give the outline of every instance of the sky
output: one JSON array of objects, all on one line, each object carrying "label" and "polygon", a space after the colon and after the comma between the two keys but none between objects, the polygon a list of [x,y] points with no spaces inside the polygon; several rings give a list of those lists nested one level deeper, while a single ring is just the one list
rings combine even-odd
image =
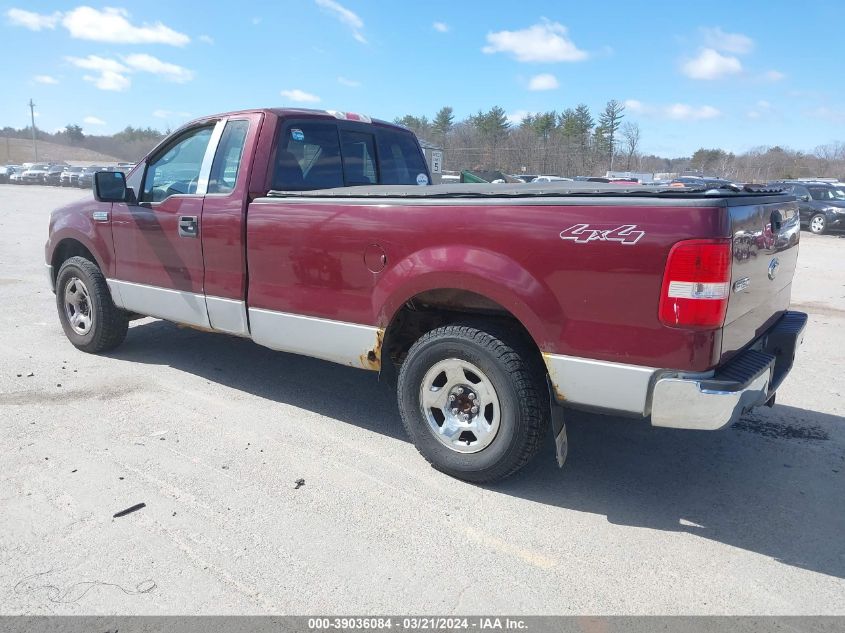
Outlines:
[{"label": "sky", "polygon": [[843,80],[845,9],[841,1],[782,1],[634,2],[510,1],[292,0],[202,3],[147,0],[143,3],[108,0],[108,5],[29,1],[0,5],[0,55],[4,88],[0,96],[0,127],[29,125],[29,98],[36,102],[36,127],[52,132],[69,124],[80,124],[87,134],[110,134],[128,125],[171,129],[192,118],[229,110],[287,105],[353,111],[388,120],[408,114],[433,116],[442,105],[453,106],[457,120],[498,104],[516,125],[525,113],[563,109],[584,103],[597,113],[610,98],[626,103],[625,118],[640,124],[642,152],[670,156],[689,155],[700,147],[718,147],[735,152],[776,144],[811,152],[815,146],[845,140],[845,84]]}]

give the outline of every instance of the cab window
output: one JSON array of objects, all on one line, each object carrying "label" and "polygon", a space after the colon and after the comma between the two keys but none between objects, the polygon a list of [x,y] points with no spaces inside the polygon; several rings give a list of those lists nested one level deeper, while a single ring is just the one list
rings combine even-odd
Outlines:
[{"label": "cab window", "polygon": [[185,194],[195,194],[203,160],[214,126],[206,126],[187,131],[148,164],[144,180],[141,202],[159,202],[172,195]]},{"label": "cab window", "polygon": [[342,130],[341,134],[343,166],[345,183],[347,186],[377,184],[378,180],[377,176],[374,138],[372,134]]},{"label": "cab window", "polygon": [[233,120],[227,122],[224,130],[212,164],[207,193],[212,194],[227,194],[232,192],[236,184],[243,153],[244,146],[249,124],[248,120]]},{"label": "cab window", "polygon": [[411,133],[391,128],[380,128],[377,133],[381,180],[381,184],[417,184],[420,174],[427,176],[428,172],[425,161],[414,137]]},{"label": "cab window", "polygon": [[368,126],[320,121],[290,121],[281,129],[277,144],[277,153],[271,184],[271,189],[297,191],[360,185],[391,184],[417,184],[428,181],[428,170],[422,153],[413,135],[406,131],[378,126]]},{"label": "cab window", "polygon": [[344,185],[337,126],[333,123],[315,122],[297,122],[288,125],[283,130],[279,139],[272,188],[278,190],[308,190],[339,187]]}]

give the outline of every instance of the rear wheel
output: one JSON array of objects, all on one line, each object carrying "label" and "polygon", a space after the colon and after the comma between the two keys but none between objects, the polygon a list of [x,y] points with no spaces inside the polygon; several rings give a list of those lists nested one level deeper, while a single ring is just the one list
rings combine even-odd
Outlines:
[{"label": "rear wheel", "polygon": [[531,350],[506,336],[470,326],[451,325],[436,329],[426,334],[412,346],[400,370],[398,382],[398,399],[404,427],[420,452],[436,469],[455,477],[477,483],[487,483],[506,478],[521,469],[537,452],[549,420],[548,402],[544,394],[542,375],[532,357]]},{"label": "rear wheel", "polygon": [[811,232],[817,234],[824,234],[826,230],[826,218],[824,214],[815,214],[811,219],[809,225]]},{"label": "rear wheel", "polygon": [[96,353],[112,350],[125,340],[128,328],[128,318],[125,312],[114,305],[106,280],[97,266],[85,258],[77,256],[66,260],[58,272],[56,286],[56,299],[59,316],[64,332],[72,344],[80,350],[91,353]]}]

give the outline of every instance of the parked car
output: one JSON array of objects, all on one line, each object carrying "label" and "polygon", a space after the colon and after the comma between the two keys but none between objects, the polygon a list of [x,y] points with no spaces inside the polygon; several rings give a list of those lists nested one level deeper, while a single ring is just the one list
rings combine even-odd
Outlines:
[{"label": "parked car", "polygon": [[22,179],[22,184],[44,184],[46,175],[49,169],[49,164],[43,163],[34,164],[23,172]]},{"label": "parked car", "polygon": [[77,166],[69,166],[61,173],[60,184],[62,187],[77,186],[79,177],[83,170],[83,167]]},{"label": "parked car", "polygon": [[9,184],[23,184],[23,173],[24,169],[22,168],[16,168],[14,172],[9,176]]},{"label": "parked car", "polygon": [[50,166],[44,177],[44,184],[55,186],[59,186],[61,183],[61,177],[63,173],[68,167],[65,165],[57,165],[59,164]]},{"label": "parked car", "polygon": [[823,234],[832,229],[837,230],[845,229],[845,192],[842,188],[826,184],[819,184],[811,183],[801,184],[793,182],[772,182],[769,186],[782,186],[785,192],[795,196],[798,202],[801,225],[816,234]]},{"label": "parked car", "polygon": [[93,185],[93,175],[100,171],[105,171],[106,167],[95,165],[91,165],[91,166],[84,168],[80,173],[77,179],[77,186],[80,188],[91,188]]},{"label": "parked car", "polygon": [[732,181],[720,178],[698,177],[689,176],[685,177],[680,177],[671,181],[670,186],[678,185],[695,188],[717,189],[729,187],[733,184]]},{"label": "parked car", "polygon": [[[726,426],[753,407],[769,403],[790,370],[808,315],[788,310],[800,232],[797,205],[789,195],[745,191],[627,191],[611,184],[570,182],[553,190],[545,184],[474,184],[426,187],[431,177],[417,138],[409,130],[359,114],[264,108],[192,120],[167,138],[127,178],[120,172],[96,172],[94,196],[53,211],[45,251],[61,326],[71,343],[84,352],[105,352],[125,340],[129,319],[144,315],[247,338],[271,349],[301,354],[371,371],[398,369],[397,392],[402,423],[414,444],[435,469],[472,482],[496,481],[517,472],[537,453],[550,426],[561,464],[567,444],[560,404],[634,416],[660,427],[712,430]],[[752,256],[733,258],[733,246],[741,240]]]},{"label": "parked car", "polygon": [[7,165],[0,168],[0,183],[8,183],[11,181],[11,177],[15,172],[20,170],[20,165]]},{"label": "parked car", "polygon": [[532,184],[544,183],[559,182],[563,182],[572,181],[572,179],[558,176],[550,175],[541,175],[531,180]]}]

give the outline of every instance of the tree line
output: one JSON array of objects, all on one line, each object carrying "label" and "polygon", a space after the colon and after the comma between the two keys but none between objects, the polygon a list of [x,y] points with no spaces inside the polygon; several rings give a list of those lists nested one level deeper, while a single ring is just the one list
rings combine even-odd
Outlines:
[{"label": "tree line", "polygon": [[[694,173],[719,176],[739,181],[760,182],[782,178],[825,177],[845,178],[845,142],[836,142],[819,146],[809,153],[777,145],[756,147],[738,155],[718,148],[700,148],[692,156],[668,158],[640,152],[641,132],[638,123],[626,119],[624,104],[612,99],[595,116],[584,103],[564,110],[529,114],[517,123],[510,121],[504,109],[496,106],[458,121],[451,106],[442,107],[433,117],[409,115],[394,120],[415,132],[419,137],[444,147],[444,168],[448,170],[475,169],[493,169],[513,174],[602,175],[609,170],[654,173]],[[52,134],[36,128],[37,139],[75,147],[82,147],[122,160],[137,162],[171,131],[129,126],[114,135],[88,135],[78,124],[69,124],[63,129]],[[31,139],[31,127],[17,129],[6,126],[0,130],[0,137]]]},{"label": "tree line", "polygon": [[474,169],[499,170],[505,173],[552,174],[564,176],[603,176],[608,171],[676,174],[691,173],[724,177],[738,181],[761,182],[782,178],[819,177],[845,177],[845,143],[840,142],[816,147],[811,153],[778,146],[757,147],[738,155],[721,149],[700,148],[692,156],[667,158],[641,152],[642,133],[638,123],[626,119],[624,104],[610,99],[601,111],[594,114],[585,103],[562,110],[528,114],[518,122],[510,121],[504,109],[496,106],[458,121],[451,106],[443,106],[430,120],[427,116],[407,115],[394,120],[409,128],[419,137],[444,147],[444,168],[448,170]]},{"label": "tree line", "polygon": [[640,133],[637,123],[624,122],[624,104],[612,99],[595,118],[584,103],[560,112],[552,111],[527,115],[518,123],[511,122],[503,108],[495,106],[487,111],[479,111],[462,121],[456,121],[453,109],[448,106],[441,108],[430,121],[427,116],[406,115],[395,121],[413,130],[420,137],[443,146],[447,151],[444,160],[447,169],[497,169],[511,173],[555,173],[575,175],[587,175],[612,169],[630,169],[639,147]]},{"label": "tree line", "polygon": [[[68,146],[85,148],[124,161],[134,162],[142,158],[170,132],[169,130],[162,131],[149,127],[144,128],[129,126],[112,135],[88,135],[84,134],[82,127],[76,124],[68,124],[64,129],[51,133],[36,128],[36,140],[50,142]],[[30,126],[18,129],[6,126],[0,130],[0,136],[11,138],[32,139],[32,131]]]}]

